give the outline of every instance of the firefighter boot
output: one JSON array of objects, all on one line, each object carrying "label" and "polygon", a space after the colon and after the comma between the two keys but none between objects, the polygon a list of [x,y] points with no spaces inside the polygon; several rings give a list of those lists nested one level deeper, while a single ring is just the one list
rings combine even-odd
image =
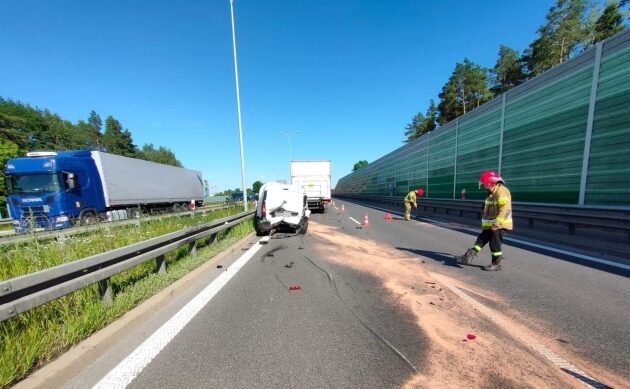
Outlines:
[{"label": "firefighter boot", "polygon": [[484,267],[484,270],[489,271],[497,271],[501,270],[501,266],[502,256],[496,256],[498,257],[493,257],[492,262],[491,264]]},{"label": "firefighter boot", "polygon": [[472,263],[472,260],[476,257],[477,253],[477,252],[471,249],[468,249],[463,255],[455,257],[460,263],[468,265],[468,264]]}]

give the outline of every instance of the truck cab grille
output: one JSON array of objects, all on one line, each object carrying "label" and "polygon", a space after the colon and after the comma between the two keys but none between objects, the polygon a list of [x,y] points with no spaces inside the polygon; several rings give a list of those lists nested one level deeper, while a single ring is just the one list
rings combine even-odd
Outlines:
[{"label": "truck cab grille", "polygon": [[20,209],[21,213],[20,222],[21,225],[27,226],[31,224],[40,227],[50,227],[50,220],[48,214],[45,210],[43,206],[29,206],[27,207],[21,207]]}]

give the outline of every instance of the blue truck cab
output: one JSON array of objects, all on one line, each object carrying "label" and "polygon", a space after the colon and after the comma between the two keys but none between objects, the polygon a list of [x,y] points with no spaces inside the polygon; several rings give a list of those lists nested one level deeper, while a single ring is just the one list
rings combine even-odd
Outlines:
[{"label": "blue truck cab", "polygon": [[71,227],[76,219],[86,222],[96,221],[98,214],[106,210],[105,201],[100,177],[90,151],[65,151],[63,152],[30,152],[26,157],[10,159],[5,166],[5,173],[7,188],[7,202],[15,231],[20,233],[32,230],[55,229]]}]

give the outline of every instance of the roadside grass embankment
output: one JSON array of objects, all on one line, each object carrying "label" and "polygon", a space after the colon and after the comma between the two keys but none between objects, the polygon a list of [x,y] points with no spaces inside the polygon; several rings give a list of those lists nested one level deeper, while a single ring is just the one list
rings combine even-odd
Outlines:
[{"label": "roadside grass embankment", "polygon": [[[110,278],[114,294],[113,304],[107,306],[101,302],[98,285],[94,284],[0,323],[0,387],[7,387],[24,378],[30,371],[46,363],[110,323],[253,231],[253,223],[250,219],[218,234],[215,243],[210,244],[209,239],[203,239],[197,242],[197,255],[190,255],[187,244],[165,255],[168,271],[161,274],[156,274],[155,261],[148,261]],[[3,246],[0,255],[0,280],[5,280],[135,243],[241,212],[243,207],[231,207],[192,217],[154,219],[134,225],[128,225],[71,237],[59,242],[53,240],[39,241],[35,238],[27,242]]]}]

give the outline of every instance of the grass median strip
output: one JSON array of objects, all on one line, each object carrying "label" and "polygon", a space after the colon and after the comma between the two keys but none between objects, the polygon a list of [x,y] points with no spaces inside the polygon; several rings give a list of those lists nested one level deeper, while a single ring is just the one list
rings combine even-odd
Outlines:
[{"label": "grass median strip", "polygon": [[[48,361],[105,326],[212,257],[253,231],[253,222],[248,220],[218,234],[216,243],[210,245],[207,238],[198,241],[197,255],[191,256],[187,245],[174,250],[165,256],[168,272],[156,274],[154,261],[149,261],[112,277],[111,281],[115,294],[114,303],[110,306],[102,305],[97,285],[90,286],[0,323],[0,387],[5,387],[22,379],[33,369]],[[0,279],[7,279],[117,248],[240,212],[242,208],[236,208],[209,213],[203,218],[172,218],[142,223],[138,226],[111,229],[109,233],[100,232],[86,236],[77,236],[62,242],[49,242],[29,241],[0,254]]]}]

